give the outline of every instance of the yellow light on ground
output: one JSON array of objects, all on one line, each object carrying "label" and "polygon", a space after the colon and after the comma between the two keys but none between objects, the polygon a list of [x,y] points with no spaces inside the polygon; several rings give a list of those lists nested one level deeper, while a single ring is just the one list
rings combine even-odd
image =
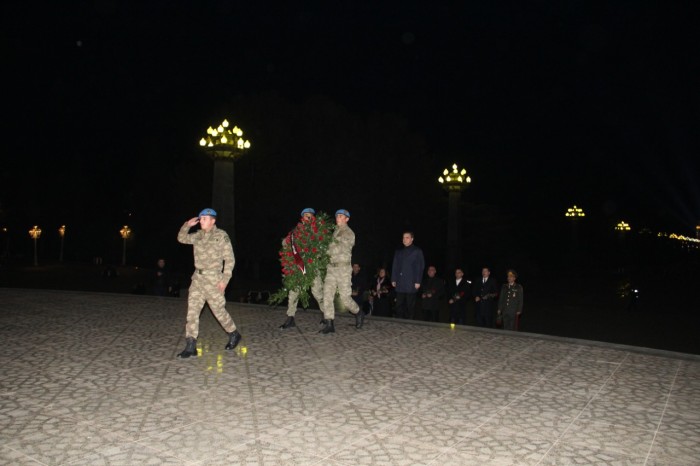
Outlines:
[{"label": "yellow light on ground", "polygon": [[450,328],[454,330],[455,329],[455,325],[454,323],[450,323]]},{"label": "yellow light on ground", "polygon": [[630,231],[631,229],[630,225],[625,222],[626,221],[621,221],[616,225],[615,230],[620,231]]}]

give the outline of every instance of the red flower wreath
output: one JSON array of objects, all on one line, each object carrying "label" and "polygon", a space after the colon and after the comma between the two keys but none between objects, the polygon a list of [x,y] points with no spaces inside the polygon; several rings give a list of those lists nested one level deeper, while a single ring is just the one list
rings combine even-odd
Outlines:
[{"label": "red flower wreath", "polygon": [[328,249],[335,226],[327,214],[319,212],[316,217],[307,222],[299,222],[286,238],[279,252],[282,274],[283,287],[270,296],[269,304],[278,304],[284,301],[291,290],[298,291],[299,299],[303,307],[308,307],[310,296],[309,292],[314,280],[318,276],[324,279],[329,260]]}]

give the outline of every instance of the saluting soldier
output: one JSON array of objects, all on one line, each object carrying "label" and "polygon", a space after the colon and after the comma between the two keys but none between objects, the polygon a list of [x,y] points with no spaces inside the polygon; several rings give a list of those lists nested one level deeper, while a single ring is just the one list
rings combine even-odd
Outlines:
[{"label": "saluting soldier", "polygon": [[[227,285],[231,278],[235,262],[233,250],[229,236],[225,231],[217,228],[215,224],[217,212],[210,208],[206,208],[200,212],[198,216],[186,221],[180,229],[177,238],[180,243],[193,245],[194,261],[195,269],[188,295],[188,309],[185,328],[186,338],[186,348],[178,355],[179,359],[197,355],[196,342],[199,330],[199,317],[204,304],[208,303],[212,312],[229,336],[229,340],[225,347],[226,350],[232,350],[237,346],[242,337],[238,331],[232,318],[225,308],[226,301],[224,294]],[[190,229],[199,223],[201,229],[191,233]]]},{"label": "saluting soldier", "polygon": [[356,321],[356,328],[361,328],[364,320],[364,313],[360,312],[359,306],[352,298],[352,287],[351,283],[352,269],[351,261],[352,251],[355,241],[355,234],[347,224],[350,218],[350,212],[344,209],[340,209],[335,214],[336,228],[333,234],[333,239],[328,248],[328,252],[330,261],[328,265],[325,280],[323,284],[323,302],[321,306],[324,315],[323,326],[319,333],[327,334],[335,332],[334,325],[334,317],[335,313],[334,298],[337,290],[341,302],[345,308],[355,315]]}]

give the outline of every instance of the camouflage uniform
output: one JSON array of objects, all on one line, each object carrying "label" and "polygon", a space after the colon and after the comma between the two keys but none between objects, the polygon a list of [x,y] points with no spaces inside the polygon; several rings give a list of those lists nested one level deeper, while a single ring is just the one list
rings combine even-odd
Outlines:
[{"label": "camouflage uniform", "polygon": [[359,307],[356,302],[352,299],[352,287],[351,283],[352,271],[351,259],[352,251],[355,241],[355,237],[354,233],[347,224],[337,226],[333,234],[333,241],[329,244],[328,252],[330,260],[323,285],[323,303],[321,307],[325,320],[333,320],[335,315],[334,298],[337,290],[341,302],[345,308],[355,315],[359,312]]},{"label": "camouflage uniform", "polygon": [[[323,308],[323,283],[320,277],[316,276],[312,284],[311,288],[311,292],[313,296],[318,302],[322,310]],[[294,290],[290,290],[288,296],[288,303],[287,316],[294,317],[296,313],[299,297],[299,293]]]},{"label": "camouflage uniform", "polygon": [[[323,283],[320,277],[316,276],[312,284],[311,291],[312,295],[317,301],[322,310],[323,294]],[[290,290],[288,294],[288,303],[287,316],[291,317],[295,316],[299,299],[299,293],[294,290]],[[282,242],[282,246],[284,247],[290,244],[290,237],[293,233],[292,230]]]},{"label": "camouflage uniform", "polygon": [[186,337],[196,339],[199,331],[199,316],[206,301],[212,312],[226,332],[230,334],[236,330],[235,323],[225,308],[226,301],[223,293],[217,288],[217,284],[221,282],[228,283],[232,276],[235,260],[231,243],[228,234],[214,225],[208,233],[201,229],[193,233],[189,233],[190,228],[186,222],[181,228],[177,238],[180,243],[193,245],[195,270],[189,290],[188,299],[188,308],[186,326]]}]

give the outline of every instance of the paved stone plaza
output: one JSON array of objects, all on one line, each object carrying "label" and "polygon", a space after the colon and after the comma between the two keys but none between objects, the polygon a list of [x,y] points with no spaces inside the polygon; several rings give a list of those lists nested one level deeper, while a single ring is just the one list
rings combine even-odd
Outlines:
[{"label": "paved stone plaza", "polygon": [[243,335],[242,343],[233,353],[222,350],[228,338],[207,309],[203,312],[198,357],[180,361],[174,356],[183,349],[186,300],[145,296],[8,289],[0,288],[0,335],[4,346],[0,354],[0,464],[163,465],[303,464],[344,465],[695,465],[700,464],[700,357],[689,355],[534,335],[461,328],[373,318],[359,331],[352,326],[354,319],[338,317],[335,335],[318,335],[319,311],[298,311],[298,328],[278,330],[286,315],[282,308],[229,303],[228,307]]}]

